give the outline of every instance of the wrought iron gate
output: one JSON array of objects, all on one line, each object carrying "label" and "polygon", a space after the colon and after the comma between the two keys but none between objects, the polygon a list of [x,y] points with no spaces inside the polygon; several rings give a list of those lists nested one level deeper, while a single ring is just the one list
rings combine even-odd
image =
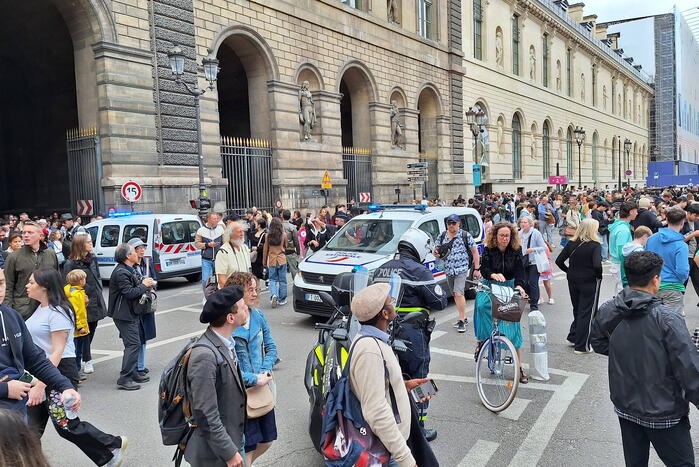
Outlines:
[{"label": "wrought iron gate", "polygon": [[[355,200],[358,204],[360,201],[360,193],[372,193],[372,172],[371,151],[368,149],[349,147],[343,147],[343,153],[342,157],[343,165],[343,176],[347,181],[347,201]],[[372,194],[372,201],[375,196]]]},{"label": "wrought iron gate", "polygon": [[75,212],[80,215],[78,201],[92,201],[93,215],[103,213],[104,207],[104,193],[101,186],[101,182],[103,175],[100,140],[96,127],[89,128],[79,128],[67,130],[66,137],[71,205],[71,212]]},{"label": "wrought iron gate", "polygon": [[272,152],[269,141],[264,140],[232,137],[221,137],[221,152],[223,177],[228,180],[226,201],[228,211],[241,213],[253,206],[271,211],[274,205],[272,187]]}]

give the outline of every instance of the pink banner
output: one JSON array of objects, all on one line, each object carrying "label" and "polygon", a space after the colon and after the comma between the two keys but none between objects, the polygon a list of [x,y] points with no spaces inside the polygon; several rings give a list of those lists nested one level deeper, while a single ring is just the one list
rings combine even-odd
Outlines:
[{"label": "pink banner", "polygon": [[564,174],[559,176],[549,176],[549,184],[552,185],[558,185],[567,184],[567,178]]}]

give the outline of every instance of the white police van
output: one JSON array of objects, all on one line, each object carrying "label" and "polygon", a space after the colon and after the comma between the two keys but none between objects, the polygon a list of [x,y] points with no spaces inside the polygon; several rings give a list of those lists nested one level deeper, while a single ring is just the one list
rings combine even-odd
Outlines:
[{"label": "white police van", "polygon": [[184,277],[191,282],[199,281],[201,272],[201,251],[195,247],[194,242],[196,231],[202,225],[197,215],[167,214],[154,214],[150,212],[117,212],[104,219],[87,224],[85,228],[91,236],[101,276],[105,280],[109,279],[116,264],[114,257],[115,250],[118,245],[137,237],[147,244],[145,256],[153,258],[155,280],[177,277]]},{"label": "white police van", "polygon": [[[330,316],[331,309],[321,301],[318,291],[329,291],[336,276],[343,272],[349,272],[358,266],[363,266],[371,272],[395,256],[400,238],[408,228],[414,227],[429,233],[435,241],[440,234],[446,230],[446,218],[452,214],[457,214],[461,219],[461,229],[468,230],[478,245],[481,252],[484,234],[481,217],[475,209],[463,207],[430,207],[422,205],[385,206],[369,205],[369,213],[354,217],[334,235],[332,239],[320,250],[307,256],[299,265],[299,272],[294,279],[293,288],[293,304],[295,312],[313,315]],[[425,261],[425,265],[444,289],[449,291],[445,271],[438,269],[434,256],[430,253]]]}]

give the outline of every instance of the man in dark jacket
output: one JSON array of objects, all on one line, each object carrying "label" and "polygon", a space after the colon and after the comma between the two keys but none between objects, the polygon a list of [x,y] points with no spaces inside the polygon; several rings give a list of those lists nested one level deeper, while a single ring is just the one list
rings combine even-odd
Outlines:
[{"label": "man in dark jacket", "polygon": [[596,208],[592,210],[591,217],[599,222],[598,232],[601,242],[601,253],[602,261],[607,261],[609,256],[609,228],[608,230],[609,220],[607,210],[610,206],[606,201],[602,200],[597,204]]},{"label": "man in dark jacket", "polygon": [[232,335],[236,328],[248,321],[249,311],[243,299],[243,289],[237,285],[219,290],[209,297],[200,316],[200,322],[210,324],[198,342],[206,345],[195,347],[192,351],[189,362],[187,377],[190,387],[190,398],[192,415],[196,428],[185,449],[184,456],[192,467],[243,467],[244,443],[243,438],[246,420],[246,392],[235,352],[235,342]]},{"label": "man in dark jacket", "polygon": [[683,318],[671,308],[667,307],[655,296],[660,286],[660,273],[663,261],[659,255],[648,251],[630,253],[625,262],[625,270],[629,285],[611,300],[601,306],[592,322],[591,345],[596,352],[609,356],[608,368],[610,395],[620,422],[626,466],[648,465],[650,442],[665,465],[694,465],[694,455],[688,418],[689,404],[699,405],[699,353],[692,342]]},{"label": "man in dark jacket", "polygon": [[138,372],[137,366],[139,353],[141,348],[140,332],[140,316],[146,303],[140,303],[142,297],[154,284],[152,278],[138,279],[134,267],[138,261],[138,257],[134,247],[127,243],[121,243],[115,250],[115,260],[117,264],[110,278],[109,293],[108,316],[112,317],[121,337],[124,347],[121,372],[117,382],[117,388],[127,390],[135,390],[140,389],[139,383],[149,381],[149,377]]},{"label": "man in dark jacket", "polygon": [[[433,249],[433,242],[429,235],[420,229],[409,229],[402,235],[398,245],[398,253],[394,259],[383,264],[374,272],[374,280],[388,282],[395,272],[402,280],[402,298],[396,309],[398,313],[400,326],[396,336],[407,343],[410,351],[397,353],[402,372],[408,375],[408,379],[426,378],[429,372],[429,365],[431,358],[429,348],[430,338],[434,325],[434,320],[430,318],[430,311],[443,310],[447,305],[447,295],[436,282],[431,272],[423,263],[428,255]],[[437,437],[437,430],[424,428],[427,417],[428,402],[418,404],[420,424],[429,442]]]},{"label": "man in dark jacket", "polygon": [[656,211],[650,209],[651,203],[651,199],[643,197],[639,200],[638,204],[639,208],[637,218],[631,223],[634,229],[642,225],[649,227],[653,233],[657,233],[658,229],[662,228],[663,224],[658,220]]},{"label": "man in dark jacket", "polygon": [[[50,388],[63,393],[63,397],[71,394],[77,402],[77,408],[80,404],[80,396],[74,389],[70,381],[60,373],[58,369],[48,359],[45,354],[33,341],[20,314],[5,305],[0,305],[0,409],[7,409],[19,411],[22,415],[26,415],[27,399],[31,384],[19,380],[26,370],[43,382]],[[5,298],[5,280],[4,273],[0,269],[0,302]]]},{"label": "man in dark jacket", "polygon": [[7,290],[4,304],[20,313],[25,320],[29,318],[40,304],[27,296],[26,285],[29,278],[36,269],[49,268],[58,270],[58,262],[55,252],[40,240],[42,233],[38,224],[31,221],[25,221],[22,232],[23,247],[8,256],[5,265],[5,271]]}]

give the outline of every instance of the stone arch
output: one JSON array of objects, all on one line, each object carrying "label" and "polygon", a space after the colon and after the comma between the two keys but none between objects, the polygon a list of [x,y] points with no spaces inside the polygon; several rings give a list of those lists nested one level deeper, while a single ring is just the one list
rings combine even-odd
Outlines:
[{"label": "stone arch", "polygon": [[[0,86],[7,91],[0,94],[0,122],[3,128],[3,136],[0,140],[0,154],[12,154],[12,158],[0,158],[0,170],[5,176],[0,176],[0,211],[26,207],[27,212],[71,211],[75,209],[69,186],[70,177],[66,147],[66,131],[77,127],[98,129],[99,122],[109,123],[100,117],[94,44],[115,43],[117,39],[113,19],[105,0],[78,0],[71,2],[56,0],[45,0],[41,2],[16,2],[0,19],[0,69],[7,70],[0,79]],[[94,196],[101,194],[101,180],[95,175],[82,177],[98,187]],[[32,180],[31,184],[16,185],[25,180]],[[6,165],[10,160],[14,164],[11,168]],[[96,198],[97,209],[102,207]]]},{"label": "stone arch", "polygon": [[338,92],[342,95],[340,108],[341,114],[342,147],[372,148],[371,136],[372,120],[369,104],[376,101],[377,95],[375,81],[372,75],[363,63],[353,60],[344,66],[338,78]]},{"label": "stone arch", "polygon": [[443,107],[441,94],[438,90],[436,86],[429,82],[427,82],[420,86],[416,95],[417,97],[416,102],[425,95],[425,92],[429,92],[432,96],[431,98],[435,106],[436,115],[443,115]]},{"label": "stone arch", "polygon": [[401,87],[396,86],[391,89],[389,96],[389,103],[395,100],[398,108],[408,108],[408,102],[407,97],[405,93]]},{"label": "stone arch", "polygon": [[217,86],[218,94],[220,135],[271,140],[270,100],[268,82],[277,78],[278,74],[275,60],[268,45],[255,31],[245,26],[237,25],[223,29],[213,41],[212,49],[221,63]]},{"label": "stone arch", "polygon": [[475,101],[475,105],[477,105],[481,107],[481,108],[485,113],[488,118],[488,124],[491,124],[491,113],[490,108],[487,102],[484,98],[478,97]]},{"label": "stone arch", "polygon": [[309,81],[309,90],[314,91],[325,90],[325,84],[322,75],[316,66],[309,62],[304,62],[298,67],[294,78],[294,82],[299,85],[304,81]]},{"label": "stone arch", "polygon": [[422,159],[426,161],[428,165],[428,181],[425,185],[427,195],[430,200],[438,197],[438,175],[439,153],[440,141],[438,123],[437,119],[442,113],[442,109],[440,97],[437,91],[433,86],[427,84],[422,86],[416,100],[417,104],[418,116],[418,149]]}]

